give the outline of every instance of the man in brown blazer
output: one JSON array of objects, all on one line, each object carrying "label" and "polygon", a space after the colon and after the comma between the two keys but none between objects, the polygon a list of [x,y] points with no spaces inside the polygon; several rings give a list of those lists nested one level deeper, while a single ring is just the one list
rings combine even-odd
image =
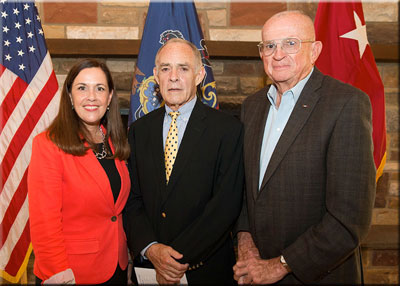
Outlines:
[{"label": "man in brown blazer", "polygon": [[242,118],[245,128],[244,152],[246,192],[244,204],[238,224],[238,261],[234,267],[235,279],[241,284],[301,284],[306,283],[335,285],[340,284],[355,285],[361,283],[362,273],[359,245],[369,230],[375,193],[375,170],[372,152],[371,108],[368,96],[359,90],[322,74],[314,65],[322,49],[322,43],[316,40],[312,19],[298,11],[287,11],[276,14],[265,23],[262,30],[262,41],[259,48],[265,71],[273,83],[246,99],[242,106]]}]

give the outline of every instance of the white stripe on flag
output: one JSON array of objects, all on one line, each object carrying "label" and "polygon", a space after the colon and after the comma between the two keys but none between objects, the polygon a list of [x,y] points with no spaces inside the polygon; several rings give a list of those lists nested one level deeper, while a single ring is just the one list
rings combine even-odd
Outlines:
[{"label": "white stripe on flag", "polygon": [[12,252],[22,233],[24,229],[29,217],[28,208],[28,196],[26,196],[24,203],[21,208],[11,228],[7,238],[3,245],[0,249],[0,257],[2,258],[0,261],[0,269],[5,269],[6,265],[7,265],[10,258]]},{"label": "white stripe on flag", "polygon": [[6,96],[10,90],[14,82],[18,77],[18,76],[14,74],[14,73],[7,69],[6,68],[0,78],[0,106],[4,100]]}]

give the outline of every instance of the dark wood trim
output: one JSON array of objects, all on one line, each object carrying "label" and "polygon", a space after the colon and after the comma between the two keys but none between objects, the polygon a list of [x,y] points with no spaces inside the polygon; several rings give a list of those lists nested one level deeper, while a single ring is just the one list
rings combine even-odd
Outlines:
[{"label": "dark wood trim", "polygon": [[[137,57],[140,47],[140,40],[97,40],[75,39],[47,39],[47,44],[50,54],[54,57],[83,57],[88,56],[95,57]],[[238,58],[257,58],[259,57],[255,42],[220,41],[207,41],[206,44],[211,58],[229,58],[233,57]],[[371,47],[377,61],[399,61],[399,45],[379,44],[372,44]]]}]

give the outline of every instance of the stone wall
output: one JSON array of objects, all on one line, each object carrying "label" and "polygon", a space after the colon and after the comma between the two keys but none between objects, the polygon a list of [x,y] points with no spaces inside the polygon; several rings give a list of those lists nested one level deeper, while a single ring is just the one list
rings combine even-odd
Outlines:
[{"label": "stone wall", "polygon": [[[382,176],[378,182],[375,206],[373,213],[371,234],[363,245],[363,258],[366,284],[398,284],[398,242],[397,229],[399,221],[399,68],[397,61],[392,62],[377,62],[378,67],[385,89],[387,133],[388,138],[387,149],[387,162]],[[45,33],[46,39],[141,39],[149,1],[133,2],[99,1],[97,2],[80,3],[42,2],[37,4]],[[259,2],[253,3],[227,2],[209,2],[195,1],[200,21],[206,40],[221,41],[254,41],[254,49],[261,38],[260,29],[267,18],[276,12],[291,9],[301,9],[314,18],[318,4],[311,0],[302,2]],[[244,98],[269,82],[264,73],[261,61],[257,59],[235,58],[211,58],[221,108],[238,115],[240,105]],[[387,2],[363,2],[369,40],[370,44],[399,44],[398,27],[398,3],[392,0]],[[136,58],[109,57],[99,59],[106,62],[113,74],[122,109],[126,112],[129,106],[129,98]],[[77,58],[53,58],[54,69],[61,86],[69,69]],[[33,281],[30,272],[28,281]]]}]

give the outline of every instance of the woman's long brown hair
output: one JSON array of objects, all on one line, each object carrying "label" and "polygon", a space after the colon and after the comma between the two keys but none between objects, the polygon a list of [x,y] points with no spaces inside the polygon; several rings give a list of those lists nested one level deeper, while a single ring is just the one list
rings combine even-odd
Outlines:
[{"label": "woman's long brown hair", "polygon": [[121,160],[125,160],[129,157],[130,149],[127,140],[126,131],[123,125],[120,113],[118,99],[117,95],[114,89],[114,84],[109,69],[105,64],[93,59],[84,59],[75,64],[70,70],[64,83],[61,95],[59,110],[58,114],[48,129],[48,135],[51,141],[55,143],[60,149],[69,154],[80,156],[84,156],[89,149],[94,148],[94,144],[87,129],[73,108],[69,94],[71,90],[72,84],[75,79],[82,70],[88,68],[100,68],[106,75],[109,91],[114,93],[108,108],[100,123],[106,128],[105,141],[107,149],[110,150],[108,142],[110,138],[114,148],[114,152],[112,158],[117,158]]}]

